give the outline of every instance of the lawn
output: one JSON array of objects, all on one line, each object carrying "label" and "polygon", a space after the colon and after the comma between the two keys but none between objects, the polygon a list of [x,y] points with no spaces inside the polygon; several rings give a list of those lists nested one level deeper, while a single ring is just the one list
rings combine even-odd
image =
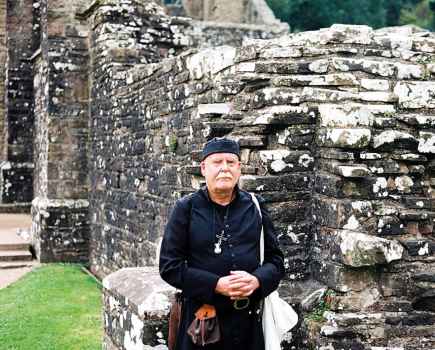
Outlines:
[{"label": "lawn", "polygon": [[21,279],[8,287],[0,290],[0,350],[92,350],[101,349],[103,328],[102,323],[102,312],[101,289],[98,283],[91,277],[82,271],[80,265],[66,264],[48,264],[36,268]]}]

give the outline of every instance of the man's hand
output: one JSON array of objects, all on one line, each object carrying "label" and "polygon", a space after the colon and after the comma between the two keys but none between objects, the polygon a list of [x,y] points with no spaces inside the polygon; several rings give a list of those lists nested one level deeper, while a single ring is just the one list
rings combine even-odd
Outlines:
[{"label": "man's hand", "polygon": [[233,291],[230,295],[231,299],[237,299],[243,297],[247,297],[251,295],[258,287],[259,289],[260,284],[257,278],[253,275],[245,271],[231,271],[229,275],[237,278],[232,280],[232,285]]},{"label": "man's hand", "polygon": [[254,276],[245,271],[231,271],[229,276],[222,277],[219,279],[215,290],[218,293],[228,296],[232,299],[237,299],[250,296],[260,285],[258,279]]},{"label": "man's hand", "polygon": [[220,294],[227,296],[231,296],[231,293],[233,293],[232,285],[233,281],[237,279],[237,276],[228,275],[220,278],[219,279],[215,288],[215,291]]}]

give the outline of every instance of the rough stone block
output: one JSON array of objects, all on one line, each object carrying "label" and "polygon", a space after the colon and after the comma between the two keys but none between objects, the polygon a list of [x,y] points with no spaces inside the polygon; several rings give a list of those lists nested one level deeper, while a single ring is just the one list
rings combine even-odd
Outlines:
[{"label": "rough stone block", "polygon": [[267,206],[267,208],[269,211],[271,219],[283,223],[295,223],[303,221],[306,217],[309,211],[309,207],[307,207],[308,201],[304,200],[300,200],[298,201],[294,201],[278,203],[272,203]]},{"label": "rough stone block", "polygon": [[421,132],[419,133],[418,144],[418,151],[422,153],[435,153],[435,133],[425,132]]},{"label": "rough stone block", "polygon": [[156,267],[144,267],[140,268],[124,268],[105,277],[103,281],[104,306],[104,314],[106,333],[107,338],[120,349],[139,349],[166,344],[168,328],[168,316],[175,289],[162,281]]},{"label": "rough stone block", "polygon": [[301,48],[293,47],[273,47],[271,48],[266,48],[261,51],[259,55],[259,57],[264,58],[297,58],[302,56],[302,50]]},{"label": "rough stone block", "polygon": [[222,115],[231,113],[233,109],[232,105],[227,103],[217,103],[213,104],[199,104],[197,108],[198,108],[198,115],[200,116],[207,115],[205,116],[212,115]]},{"label": "rough stone block", "polygon": [[362,231],[372,231],[371,223],[369,219],[373,216],[373,206],[371,201],[363,200],[337,199],[318,196],[314,196],[313,201],[313,206],[314,214],[318,223],[323,226],[333,228],[339,228]]},{"label": "rough stone block", "polygon": [[283,187],[280,177],[272,176],[259,176],[245,175],[240,177],[240,183],[241,187],[247,191],[281,191]]},{"label": "rough stone block", "polygon": [[341,105],[321,104],[319,108],[320,126],[330,128],[351,128],[368,127],[372,126],[374,118],[373,114],[366,108],[362,106],[358,105],[354,106],[350,104]]},{"label": "rough stone block", "polygon": [[361,86],[362,87],[367,90],[374,91],[386,91],[390,89],[390,85],[388,80],[380,79],[366,79],[362,78],[360,82]]},{"label": "rough stone block", "polygon": [[413,135],[407,132],[394,130],[387,130],[378,134],[373,137],[373,147],[376,149],[380,149],[384,150],[398,147],[406,149],[415,150],[417,146],[417,141]]},{"label": "rough stone block", "polygon": [[269,151],[259,151],[260,158],[263,164],[273,173],[293,172],[306,171],[311,170],[313,166],[314,160],[309,151],[300,151],[278,150],[273,150]]},{"label": "rough stone block", "polygon": [[337,246],[338,249],[333,250],[341,253],[337,258],[346,265],[354,267],[371,266],[381,264],[387,264],[392,261],[401,259],[404,248],[397,241],[388,240],[361,233],[345,230],[341,231],[337,231],[333,244]]},{"label": "rough stone block", "polygon": [[407,253],[411,256],[428,256],[433,255],[434,252],[435,254],[435,243],[431,242],[432,241],[420,240],[404,240],[402,242],[406,248]]},{"label": "rough stone block", "polygon": [[434,39],[430,37],[414,37],[412,41],[413,47],[414,50],[423,52],[434,53],[435,51],[435,39]]},{"label": "rough stone block", "polygon": [[259,115],[254,118],[252,125],[283,125],[306,124],[313,124],[315,121],[316,112],[313,108],[301,106],[272,106],[259,111]]},{"label": "rough stone block", "polygon": [[338,292],[348,292],[352,291],[359,292],[364,290],[370,286],[376,286],[376,277],[372,270],[365,268],[355,269],[342,266],[344,265],[326,261],[314,262],[312,267],[313,274],[317,280],[325,284],[330,288]]},{"label": "rough stone block", "polygon": [[346,178],[357,178],[369,176],[371,173],[367,167],[368,166],[355,164],[356,165],[343,165],[335,164],[335,166],[333,166],[333,172],[338,175],[342,176]]},{"label": "rough stone block", "polygon": [[336,70],[345,72],[350,71],[361,71],[375,75],[386,77],[393,77],[395,74],[396,68],[394,64],[384,60],[365,59],[351,58],[342,58],[334,57],[332,60],[332,64]]},{"label": "rough stone block", "polygon": [[359,86],[359,82],[353,74],[349,73],[337,73],[339,74],[316,75],[295,75],[286,77],[281,77],[272,79],[272,84],[275,86]]},{"label": "rough stone block", "polygon": [[394,92],[397,96],[399,100],[399,105],[403,108],[415,109],[420,108],[435,108],[435,101],[434,97],[435,93],[435,85],[431,82],[398,82],[394,88]]},{"label": "rough stone block", "polygon": [[186,68],[190,71],[190,76],[194,79],[200,79],[206,76],[210,76],[219,72],[235,64],[236,52],[236,48],[226,46],[221,48],[213,49],[207,49],[192,55],[186,59]]},{"label": "rough stone block", "polygon": [[262,89],[256,92],[253,98],[253,107],[258,109],[265,106],[284,105],[297,105],[302,102],[301,95],[290,88],[275,88],[270,87]]},{"label": "rough stone block", "polygon": [[277,142],[280,144],[285,145],[290,148],[308,148],[312,144],[314,137],[315,130],[313,126],[301,125],[297,126],[289,127],[277,133]]},{"label": "rough stone block", "polygon": [[317,137],[317,142],[319,146],[330,147],[344,148],[355,149],[361,149],[365,148],[370,144],[371,136],[371,130],[365,128],[355,129],[333,128],[324,128],[320,129]]}]

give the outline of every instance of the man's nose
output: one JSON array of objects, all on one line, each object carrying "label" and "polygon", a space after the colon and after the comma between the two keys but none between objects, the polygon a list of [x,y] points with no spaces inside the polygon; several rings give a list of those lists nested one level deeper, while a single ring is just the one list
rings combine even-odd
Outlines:
[{"label": "man's nose", "polygon": [[229,168],[228,163],[225,161],[224,160],[221,166],[221,170],[228,170]]}]

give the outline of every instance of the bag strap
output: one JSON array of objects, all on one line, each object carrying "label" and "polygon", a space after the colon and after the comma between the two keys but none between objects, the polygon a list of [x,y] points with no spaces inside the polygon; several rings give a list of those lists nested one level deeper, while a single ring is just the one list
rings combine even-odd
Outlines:
[{"label": "bag strap", "polygon": [[[260,264],[263,265],[264,257],[264,233],[263,224],[261,224],[261,228],[260,245]],[[251,196],[253,201],[256,206],[259,213],[261,220],[262,218],[261,209],[257,198],[256,197],[253,193],[250,193]]]}]

